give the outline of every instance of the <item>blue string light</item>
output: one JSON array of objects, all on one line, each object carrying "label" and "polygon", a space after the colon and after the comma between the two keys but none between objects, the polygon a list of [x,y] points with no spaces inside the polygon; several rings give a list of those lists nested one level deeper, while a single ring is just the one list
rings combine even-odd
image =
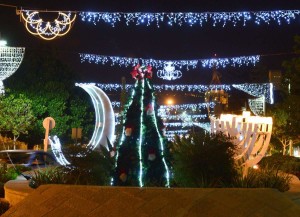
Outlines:
[{"label": "blue string light", "polygon": [[[251,95],[252,96],[258,97],[265,96],[265,98],[266,102],[272,104],[274,103],[273,89],[273,84],[271,83],[257,83],[252,84],[244,83],[246,84],[242,84],[220,85],[185,85],[181,84],[175,85],[153,85],[155,91],[169,91],[167,90],[174,91],[197,92],[205,92],[209,90],[221,90],[230,91],[232,87],[245,92]],[[96,87],[97,86],[105,91],[120,91],[123,85],[119,84],[106,84],[96,83]],[[125,87],[127,91],[132,88],[132,85],[126,85]]]},{"label": "blue string light", "polygon": [[118,12],[80,12],[79,14],[83,22],[90,22],[96,25],[98,23],[102,22],[110,24],[113,27],[115,27],[117,23],[124,22],[127,26],[131,24],[140,25],[144,25],[149,26],[154,23],[159,27],[161,23],[166,23],[171,26],[185,26],[183,25],[192,26],[198,25],[201,27],[206,24],[214,26],[220,25],[224,27],[229,23],[233,26],[240,24],[245,27],[247,23],[252,22],[258,25],[265,24],[271,24],[269,23],[274,22],[280,26],[283,22],[290,24],[292,20],[295,20],[300,14],[300,10],[276,10],[274,11],[253,11],[231,12],[202,12],[198,13],[190,12],[170,12],[168,13],[164,12],[156,13],[134,12],[130,13]]},{"label": "blue string light", "polygon": [[[179,84],[177,85],[153,85],[155,91],[160,91],[158,92],[165,91],[177,91],[196,92],[205,92],[209,90],[221,90],[230,91],[231,89],[230,85],[189,85]],[[100,83],[96,83],[96,87],[97,86],[103,90],[106,91],[121,91],[123,87],[122,84],[112,84],[106,83],[108,84]],[[132,85],[128,84],[126,84],[125,87],[125,89],[127,92],[132,89]]]},{"label": "blue string light", "polygon": [[244,56],[228,58],[215,58],[205,59],[183,60],[157,60],[153,59],[133,58],[113,56],[108,56],[92,54],[83,53],[79,53],[82,63],[86,62],[91,63],[100,64],[104,65],[109,64],[112,66],[116,65],[120,67],[132,67],[138,65],[138,64],[143,65],[150,65],[155,68],[163,68],[167,65],[171,63],[175,67],[180,69],[184,67],[188,70],[190,68],[194,69],[200,64],[204,68],[210,68],[214,67],[219,68],[224,68],[228,66],[237,67],[235,66],[250,65],[255,65],[260,59],[260,55],[248,56]]}]

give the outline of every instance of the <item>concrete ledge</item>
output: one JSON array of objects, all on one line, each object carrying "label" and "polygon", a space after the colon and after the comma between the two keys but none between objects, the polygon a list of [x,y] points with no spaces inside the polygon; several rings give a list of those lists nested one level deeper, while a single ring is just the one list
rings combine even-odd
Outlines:
[{"label": "concrete ledge", "polygon": [[29,181],[27,180],[12,180],[5,183],[4,187],[5,195],[5,199],[9,202],[11,206],[13,206],[20,202],[32,192],[35,190],[29,187]]},{"label": "concrete ledge", "polygon": [[289,199],[285,194],[273,189],[227,189],[221,188],[217,189],[185,188],[151,188],[117,187],[85,186],[63,185],[43,185],[34,191],[23,200],[10,208],[3,216],[25,216],[30,217],[49,216],[110,216],[119,216],[144,217],[148,216],[155,217],[163,216],[182,217],[184,216],[189,217],[197,216],[208,217],[250,217],[248,216],[273,217],[292,216],[298,217],[300,212],[300,207]]}]

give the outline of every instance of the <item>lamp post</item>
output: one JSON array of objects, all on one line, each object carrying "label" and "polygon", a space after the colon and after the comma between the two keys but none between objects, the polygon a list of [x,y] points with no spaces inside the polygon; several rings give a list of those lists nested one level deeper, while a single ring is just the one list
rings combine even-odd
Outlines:
[{"label": "lamp post", "polygon": [[4,80],[13,74],[19,67],[23,59],[25,48],[23,47],[9,47],[7,46],[7,42],[3,40],[0,40],[0,94],[4,94],[4,89],[3,80]]}]

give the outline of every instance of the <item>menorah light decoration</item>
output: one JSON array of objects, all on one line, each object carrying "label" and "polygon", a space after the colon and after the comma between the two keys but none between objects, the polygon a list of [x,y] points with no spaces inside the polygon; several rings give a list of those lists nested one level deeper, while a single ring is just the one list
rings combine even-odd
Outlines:
[{"label": "menorah light decoration", "polygon": [[238,146],[238,150],[235,157],[235,161],[242,161],[243,169],[243,176],[246,176],[249,168],[257,164],[265,155],[268,148],[271,137],[273,124],[272,117],[266,117],[250,116],[250,112],[243,111],[243,115],[221,114],[220,119],[211,119],[211,132],[216,133],[221,132],[233,139],[233,143]]},{"label": "menorah light decoration", "polygon": [[[58,37],[63,36],[69,32],[76,18],[76,13],[72,12],[54,11],[35,11],[25,10],[21,10],[16,12],[18,13],[16,14],[20,14],[21,19],[23,20],[26,28],[28,32],[45,40],[52,40]],[[53,21],[44,21],[40,16],[40,12],[49,13],[57,13],[57,18]]]},{"label": "menorah light decoration", "polygon": [[4,94],[4,89],[3,80],[4,80],[13,74],[19,67],[23,59],[25,48],[23,47],[10,47],[6,46],[6,41],[1,40],[0,43],[0,94]]}]

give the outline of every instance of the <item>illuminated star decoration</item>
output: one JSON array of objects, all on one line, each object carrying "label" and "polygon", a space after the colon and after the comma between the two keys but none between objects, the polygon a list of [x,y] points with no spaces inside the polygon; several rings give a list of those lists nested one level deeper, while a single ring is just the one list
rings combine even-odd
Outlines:
[{"label": "illuminated star decoration", "polygon": [[56,13],[58,14],[57,18],[53,21],[52,22],[48,21],[44,21],[40,16],[40,11],[23,10],[18,11],[18,12],[23,21],[28,32],[45,40],[50,40],[63,36],[69,32],[76,18],[76,12],[44,11],[42,12],[49,13]]},{"label": "illuminated star decoration", "polygon": [[175,70],[175,66],[174,66],[173,62],[166,62],[163,70],[159,70],[157,71],[157,75],[158,77],[163,79],[166,80],[174,80],[180,78],[182,75],[181,71],[177,70]]},{"label": "illuminated star decoration", "polygon": [[274,22],[280,25],[284,22],[290,24],[292,20],[296,20],[296,19],[300,14],[300,10],[277,10],[275,11],[257,11],[223,12],[202,12],[198,13],[190,12],[158,12],[154,13],[136,12],[129,13],[119,12],[80,12],[81,20],[85,22],[91,22],[95,24],[102,22],[107,23],[114,27],[117,23],[122,22],[126,23],[127,26],[131,24],[140,25],[150,26],[152,23],[156,23],[156,26],[159,28],[161,23],[165,23],[171,26],[193,26],[198,25],[202,27],[206,24],[214,26],[220,25],[224,27],[228,24],[235,26],[239,24],[246,27],[246,23],[251,22],[251,21],[258,25],[265,24],[269,24]]},{"label": "illuminated star decoration", "polygon": [[150,66],[140,66],[139,64],[137,65],[136,65],[131,73],[130,73],[135,80],[143,79],[145,77],[151,79],[152,77],[152,67]]}]

